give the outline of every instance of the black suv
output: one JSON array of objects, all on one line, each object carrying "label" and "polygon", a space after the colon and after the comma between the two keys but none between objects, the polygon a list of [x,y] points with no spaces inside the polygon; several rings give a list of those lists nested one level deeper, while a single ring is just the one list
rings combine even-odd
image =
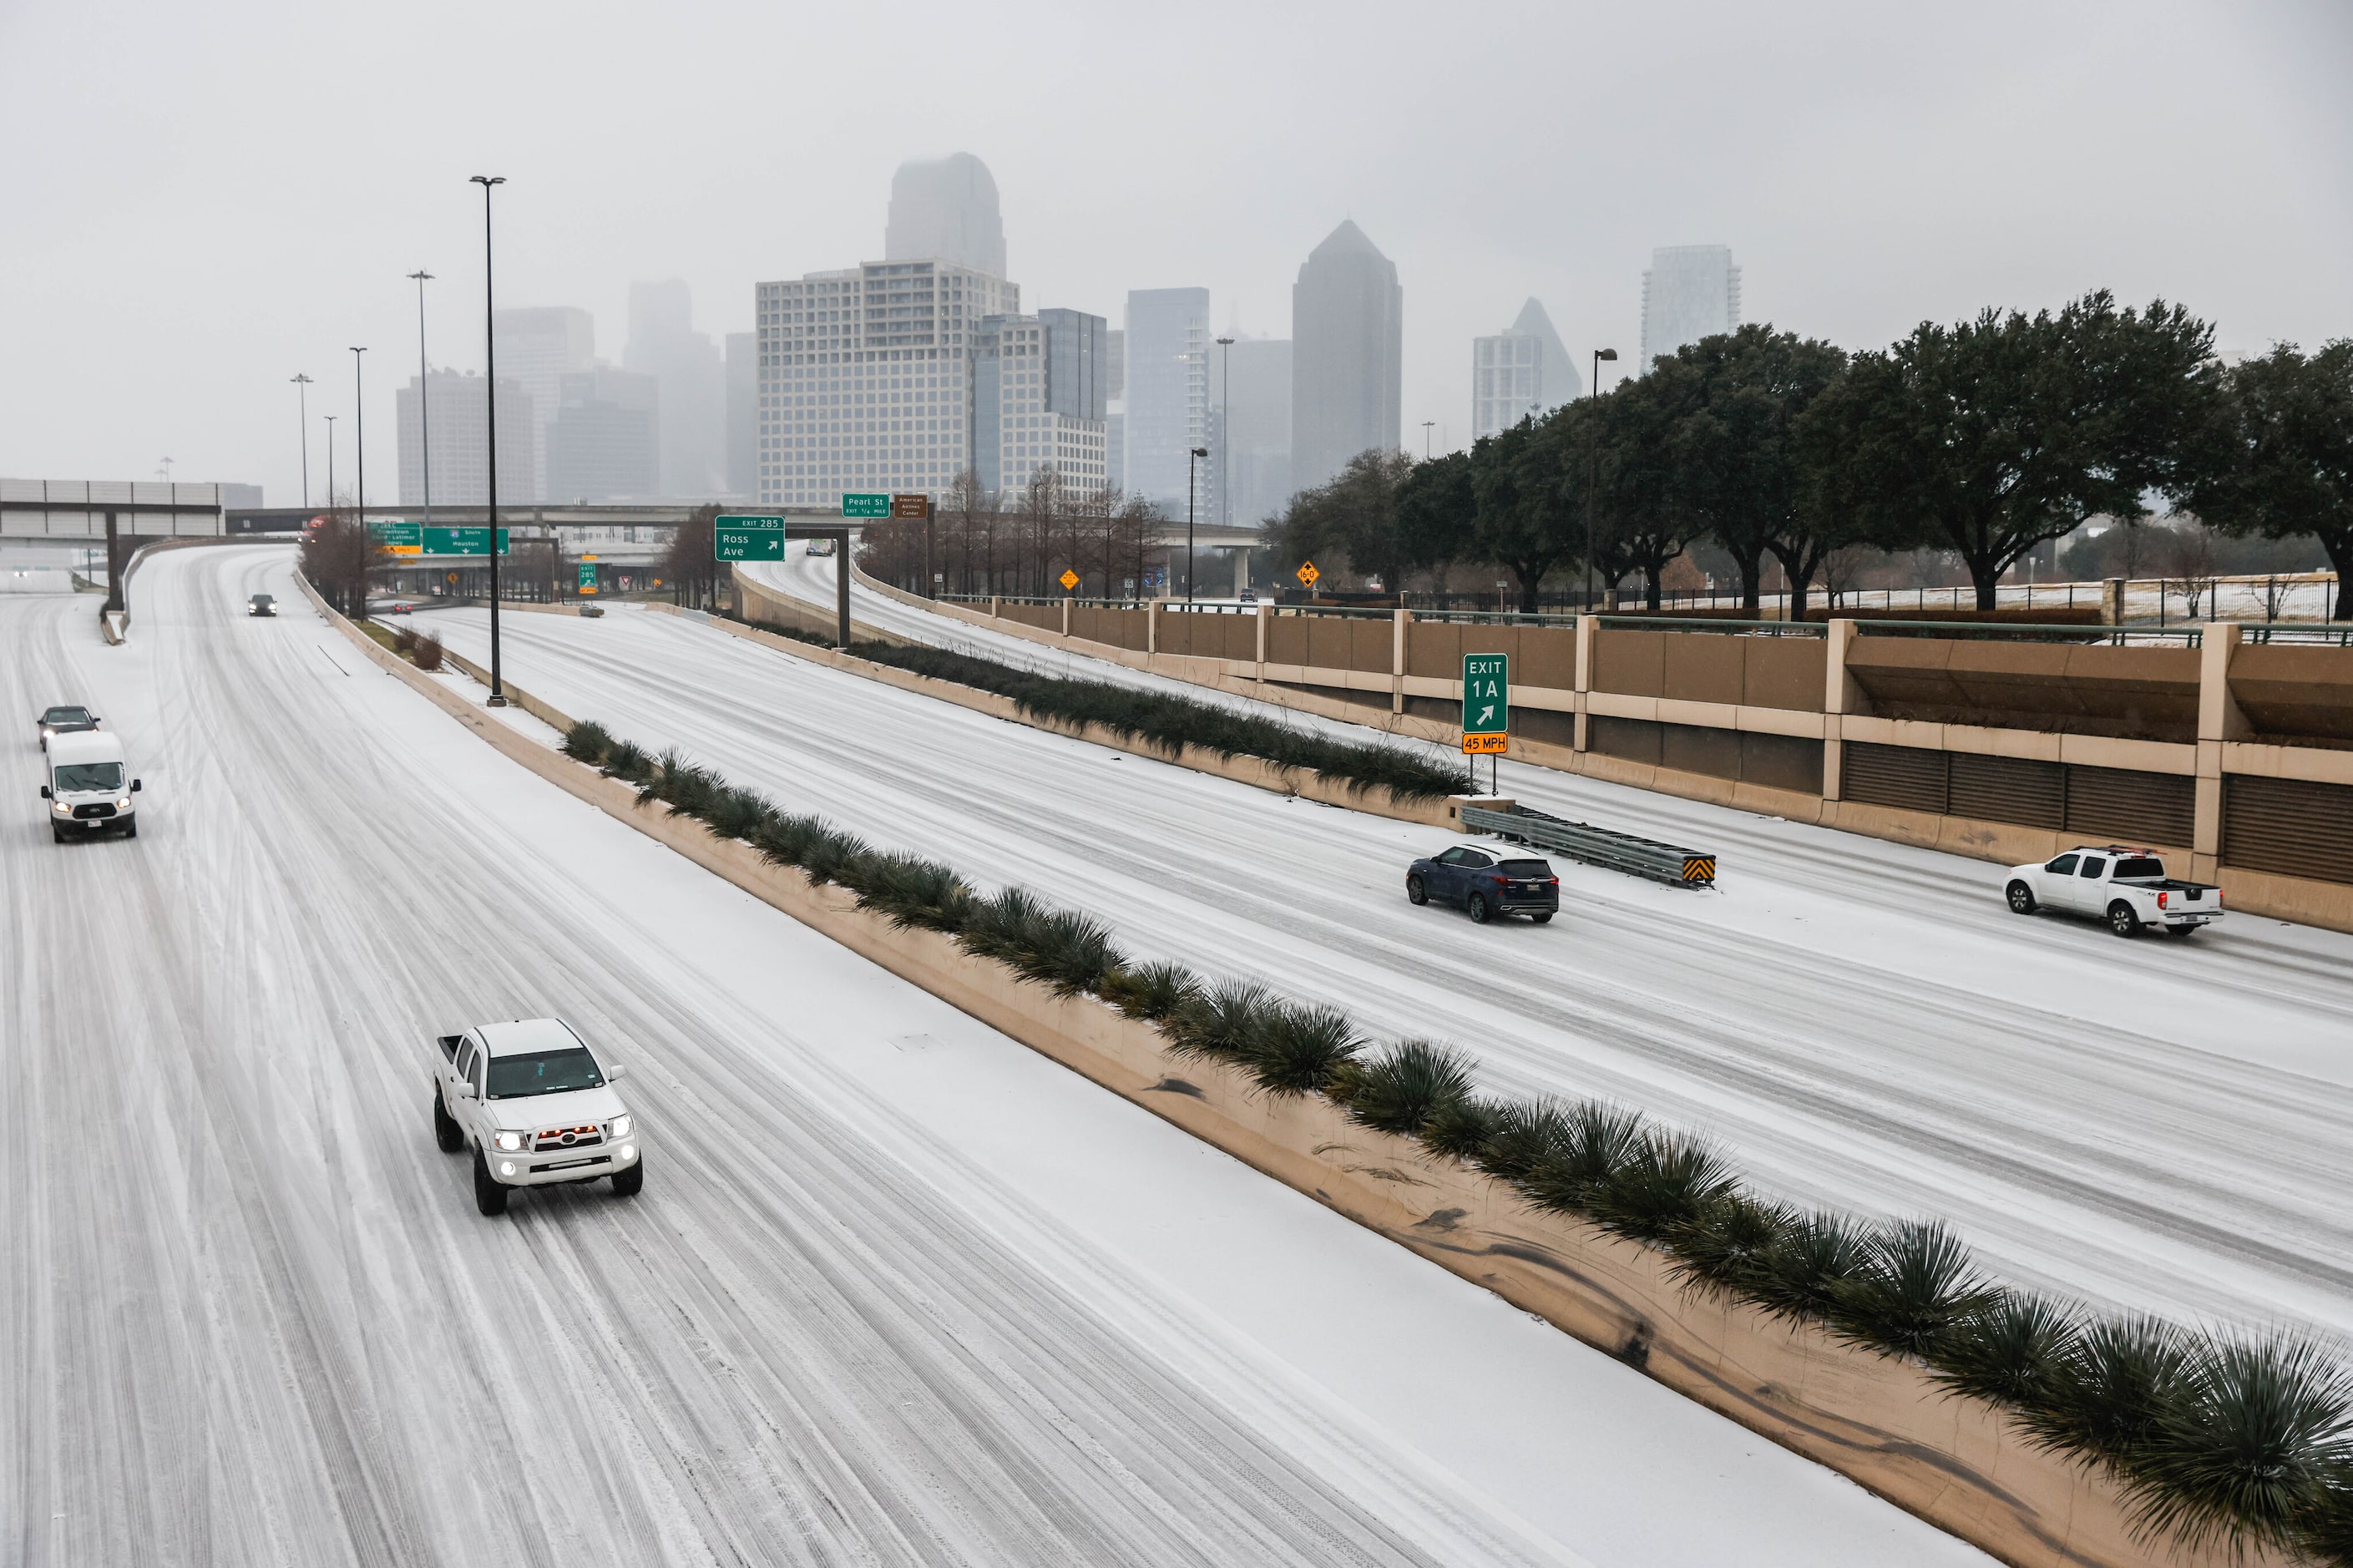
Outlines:
[{"label": "black suv", "polygon": [[1559,879],[1546,859],[1505,857],[1490,847],[1460,844],[1437,856],[1414,861],[1409,870],[1405,886],[1409,901],[1419,906],[1433,900],[1463,907],[1475,922],[1485,923],[1497,914],[1525,913],[1535,923],[1548,923],[1559,908]]}]

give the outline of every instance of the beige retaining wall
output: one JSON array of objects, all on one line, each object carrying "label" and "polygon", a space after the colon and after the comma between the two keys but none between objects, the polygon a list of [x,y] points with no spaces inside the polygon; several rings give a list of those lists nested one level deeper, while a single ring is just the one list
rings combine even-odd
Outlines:
[{"label": "beige retaining wall", "polygon": [[768,866],[745,844],[715,838],[696,821],[638,805],[635,791],[519,734],[385,649],[311,596],[366,655],[523,766],[902,978],[1308,1195],[1766,1436],[1832,1468],[1908,1510],[2020,1568],[2287,1567],[2280,1556],[2188,1551],[2136,1542],[2116,1489],[2101,1473],[2035,1450],[1989,1405],[1940,1393],[1917,1366],[1840,1343],[1816,1328],[1783,1324],[1747,1306],[1692,1296],[1677,1288],[1661,1254],[1525,1205],[1505,1187],[1405,1140],[1361,1129],[1320,1098],[1271,1099],[1228,1068],[1169,1058],[1155,1031],[1088,997],[1062,999],[931,931],[895,929],[837,887],[814,888],[798,872]]}]

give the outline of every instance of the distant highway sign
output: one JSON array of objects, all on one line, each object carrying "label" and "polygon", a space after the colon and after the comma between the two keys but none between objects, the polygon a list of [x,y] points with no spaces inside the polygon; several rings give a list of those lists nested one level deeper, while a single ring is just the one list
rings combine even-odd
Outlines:
[{"label": "distant highway sign", "polygon": [[[437,527],[420,528],[422,555],[486,556],[489,552],[490,530],[483,526],[458,527]],[[501,527],[498,531],[498,552],[502,555],[510,554],[510,530]]]},{"label": "distant highway sign", "polygon": [[842,496],[841,515],[846,518],[885,518],[891,515],[892,497],[886,494],[860,493],[846,493]]},{"label": "distant highway sign", "polygon": [[1467,654],[1463,656],[1462,701],[1462,750],[1464,753],[1502,753],[1506,751],[1509,725],[1509,689],[1508,656],[1504,654]]},{"label": "distant highway sign", "polygon": [[1072,570],[1067,568],[1059,580],[1066,591],[1074,590],[1079,584],[1082,578]]}]

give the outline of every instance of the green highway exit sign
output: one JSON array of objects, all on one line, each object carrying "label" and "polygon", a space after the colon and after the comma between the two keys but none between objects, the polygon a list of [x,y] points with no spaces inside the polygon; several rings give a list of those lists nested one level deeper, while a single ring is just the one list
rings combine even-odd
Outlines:
[{"label": "green highway exit sign", "polygon": [[1506,749],[1509,726],[1509,689],[1508,656],[1504,654],[1466,654],[1463,658],[1462,700],[1462,751],[1466,753],[1503,752]]},{"label": "green highway exit sign", "polygon": [[[489,553],[490,529],[482,526],[457,527],[420,527],[421,552],[426,555],[483,556]],[[498,531],[498,551],[501,555],[510,554],[510,531],[501,527]]]},{"label": "green highway exit sign", "polygon": [[847,518],[888,518],[892,511],[892,497],[888,494],[856,494],[845,493],[842,497],[841,515]]},{"label": "green highway exit sign", "polygon": [[785,557],[786,520],[780,515],[720,514],[713,521],[714,562],[782,561]]}]

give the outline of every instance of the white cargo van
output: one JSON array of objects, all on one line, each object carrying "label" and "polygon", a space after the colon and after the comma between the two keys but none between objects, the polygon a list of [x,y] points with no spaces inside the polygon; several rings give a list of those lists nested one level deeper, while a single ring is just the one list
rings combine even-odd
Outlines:
[{"label": "white cargo van", "polygon": [[120,738],[102,731],[62,732],[49,737],[46,751],[47,779],[40,792],[48,803],[53,838],[58,841],[119,828],[125,837],[135,837],[137,829],[132,796],[142,789],[141,780],[129,777]]}]

